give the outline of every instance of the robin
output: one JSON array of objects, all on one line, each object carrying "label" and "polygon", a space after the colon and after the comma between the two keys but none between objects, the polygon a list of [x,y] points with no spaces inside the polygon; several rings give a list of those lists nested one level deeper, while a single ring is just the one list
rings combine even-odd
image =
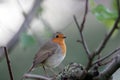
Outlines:
[{"label": "robin", "polygon": [[66,37],[60,32],[58,32],[54,34],[52,39],[51,39],[43,45],[35,56],[34,59],[33,63],[31,67],[28,71],[29,72],[30,72],[35,68],[41,65],[41,67],[42,65],[44,70],[47,68],[51,70],[51,69],[56,67],[59,66],[59,65],[64,59],[66,55],[66,48],[65,39]]}]

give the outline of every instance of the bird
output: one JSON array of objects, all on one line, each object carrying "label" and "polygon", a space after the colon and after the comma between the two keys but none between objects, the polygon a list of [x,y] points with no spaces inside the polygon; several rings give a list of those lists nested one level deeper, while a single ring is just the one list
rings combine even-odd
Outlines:
[{"label": "bird", "polygon": [[38,51],[34,58],[32,65],[29,69],[28,72],[29,74],[32,70],[33,72],[33,69],[38,68],[36,67],[42,66],[46,73],[46,68],[51,70],[53,73],[53,70],[51,69],[58,67],[60,64],[64,59],[66,55],[66,49],[67,51],[66,46],[65,39],[66,37],[63,33],[59,32],[55,32],[57,33],[54,33],[52,38],[45,43]]}]

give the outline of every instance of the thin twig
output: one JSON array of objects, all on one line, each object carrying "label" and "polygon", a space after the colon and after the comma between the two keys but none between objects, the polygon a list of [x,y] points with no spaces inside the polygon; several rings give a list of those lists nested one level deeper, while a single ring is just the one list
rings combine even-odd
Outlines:
[{"label": "thin twig", "polygon": [[84,28],[84,26],[86,19],[88,11],[88,0],[86,0],[85,9],[85,11],[82,23],[81,24],[80,32],[82,32]]},{"label": "thin twig", "polygon": [[115,72],[116,71],[120,68],[120,54],[119,56],[120,52],[117,56],[116,54],[116,57],[114,57],[111,63],[101,72],[100,71],[100,75],[95,78],[94,80],[108,80]]},{"label": "thin twig", "polygon": [[[95,51],[95,53],[94,51],[91,55],[91,58],[90,58],[86,68],[88,71],[91,66],[93,61],[93,60],[96,55],[99,55],[106,45],[108,41],[112,35],[115,31],[117,28],[118,30],[118,26],[120,19],[120,14],[118,14],[118,16],[114,24],[112,29],[110,30],[106,36],[101,42],[98,47]],[[120,7],[119,3],[118,2],[118,7]],[[119,8],[118,11],[119,12],[120,12]],[[116,1],[119,2],[119,1],[120,0]]]},{"label": "thin twig", "polygon": [[31,74],[24,74],[24,76],[22,77],[26,78],[39,80],[52,80],[52,78],[49,78],[44,76]]},{"label": "thin twig", "polygon": [[87,45],[82,32],[83,32],[84,26],[86,19],[88,11],[88,0],[86,0],[85,9],[85,11],[82,23],[81,22],[81,27],[79,24],[77,20],[75,14],[73,17],[76,25],[79,31],[81,38],[81,42],[83,46],[89,60],[88,65],[92,63],[92,61],[91,57],[90,52]]},{"label": "thin twig", "polygon": [[[101,57],[101,54],[99,54],[97,59],[98,61]],[[97,64],[100,65],[99,61]]]},{"label": "thin twig", "polygon": [[88,57],[89,59],[90,55],[89,57],[90,52],[87,45],[82,32],[80,31],[80,27],[75,16],[75,14],[73,17],[76,25],[79,31],[81,38],[81,42],[85,50]]},{"label": "thin twig", "polygon": [[8,55],[7,48],[5,47],[3,47],[6,59],[9,72],[10,78],[11,80],[15,80],[13,78],[12,69],[11,71],[10,61]]},{"label": "thin twig", "polygon": [[[118,17],[117,18],[113,26],[113,27],[109,33],[108,33],[99,46],[96,50],[94,54],[97,55],[99,55],[106,45],[108,41],[116,29],[118,29],[118,25],[120,20],[120,14],[118,14]],[[120,6],[119,4],[119,0],[117,0],[118,4],[118,7]],[[118,9],[118,13],[120,12],[119,8]]]},{"label": "thin twig", "polygon": [[110,63],[110,61],[111,63],[113,59],[109,59],[108,61],[99,63],[99,66],[104,66]]},{"label": "thin twig", "polygon": [[120,1],[119,0],[115,1],[117,2],[118,11],[118,15],[120,15]]},{"label": "thin twig", "polygon": [[93,65],[95,65],[95,64],[103,61],[115,53],[119,51],[120,51],[120,48],[118,48],[116,49],[104,57],[97,60],[98,61],[93,62],[92,66]]},{"label": "thin twig", "polygon": [[114,32],[117,28],[119,26],[117,26],[119,22],[120,18],[120,16],[119,16],[116,21],[112,29],[108,34],[103,40],[99,46],[96,50],[95,55],[96,55],[100,54],[103,49],[106,45],[108,41]]},{"label": "thin twig", "polygon": [[73,18],[76,25],[78,29],[80,34],[81,34],[80,27],[80,26],[75,15],[73,15]]}]

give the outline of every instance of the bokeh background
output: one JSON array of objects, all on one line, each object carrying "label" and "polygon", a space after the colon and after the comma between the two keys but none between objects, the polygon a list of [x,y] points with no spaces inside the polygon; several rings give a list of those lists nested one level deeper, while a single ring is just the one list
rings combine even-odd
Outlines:
[{"label": "bokeh background", "polygon": [[[32,19],[31,23],[27,25],[27,29],[20,34],[17,43],[12,42],[11,44],[15,44],[9,51],[9,56],[11,65],[15,80],[19,80],[27,71],[31,65],[33,60],[34,56],[42,44],[49,39],[52,34],[53,33],[59,31],[63,33],[67,36],[66,40],[67,48],[67,54],[65,59],[59,67],[54,70],[58,73],[64,68],[64,66],[72,62],[76,62],[81,64],[85,66],[87,62],[87,58],[84,50],[81,44],[76,41],[80,39],[80,37],[79,32],[73,19],[73,15],[76,15],[79,22],[80,24],[81,22],[83,17],[84,11],[84,0],[44,0],[40,2],[40,3],[34,18]],[[22,26],[21,27],[22,24],[25,20],[26,16],[32,8],[34,4],[34,0],[0,0],[0,46],[6,46],[8,43],[19,30]],[[96,18],[90,11],[90,7],[89,10],[84,30],[84,35],[90,51],[94,51],[98,45],[99,45],[101,40],[103,39],[105,35],[108,30],[105,25],[100,22]],[[119,32],[114,36],[112,37],[105,48],[102,52],[103,53],[102,57],[103,56],[118,47],[120,47],[120,32]],[[6,61],[2,52],[1,50],[0,57],[0,80],[9,80],[9,76]],[[111,1],[113,0],[95,0],[96,4],[101,4],[108,8],[111,8]],[[44,75],[44,72],[42,68],[39,68],[32,72],[33,74],[37,74]],[[119,74],[120,76],[119,70],[113,75],[113,80],[119,80],[120,78]]]}]

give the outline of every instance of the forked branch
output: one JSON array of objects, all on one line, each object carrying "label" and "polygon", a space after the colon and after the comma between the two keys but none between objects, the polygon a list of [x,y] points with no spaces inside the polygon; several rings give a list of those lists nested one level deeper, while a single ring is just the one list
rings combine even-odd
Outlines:
[{"label": "forked branch", "polygon": [[116,54],[116,57],[114,57],[111,63],[101,72],[99,76],[98,76],[93,80],[107,80],[111,77],[114,72],[120,68],[120,54],[119,56],[120,52],[117,56]]},{"label": "forked branch", "polygon": [[88,0],[86,0],[85,8],[85,12],[83,18],[83,20],[81,24],[80,32],[82,32],[84,28],[84,26],[86,19],[88,11]]},{"label": "forked branch", "polygon": [[88,57],[89,59],[90,55],[89,56],[90,52],[87,45],[82,32],[83,32],[84,26],[86,19],[88,11],[88,0],[86,0],[85,6],[85,10],[82,23],[81,24],[80,26],[75,15],[74,14],[73,18],[78,29],[81,37],[81,42],[85,50]]},{"label": "forked branch", "polygon": [[90,56],[90,52],[87,45],[82,32],[80,31],[80,27],[78,22],[75,16],[73,16],[75,23],[79,31],[81,39],[81,42],[85,50],[88,57],[89,59]]},{"label": "forked branch", "polygon": [[116,49],[104,57],[101,58],[94,62],[93,63],[92,65],[96,65],[94,64],[104,61],[106,59],[107,59],[114,54],[119,51],[120,51],[120,48],[118,48]]},{"label": "forked branch", "polygon": [[106,45],[108,41],[111,37],[113,33],[114,33],[117,28],[118,30],[118,25],[120,21],[120,4],[119,0],[117,0],[118,12],[118,16],[113,26],[113,27],[108,33],[105,38],[101,41],[101,43],[96,50],[94,54],[95,55],[99,55]]}]

